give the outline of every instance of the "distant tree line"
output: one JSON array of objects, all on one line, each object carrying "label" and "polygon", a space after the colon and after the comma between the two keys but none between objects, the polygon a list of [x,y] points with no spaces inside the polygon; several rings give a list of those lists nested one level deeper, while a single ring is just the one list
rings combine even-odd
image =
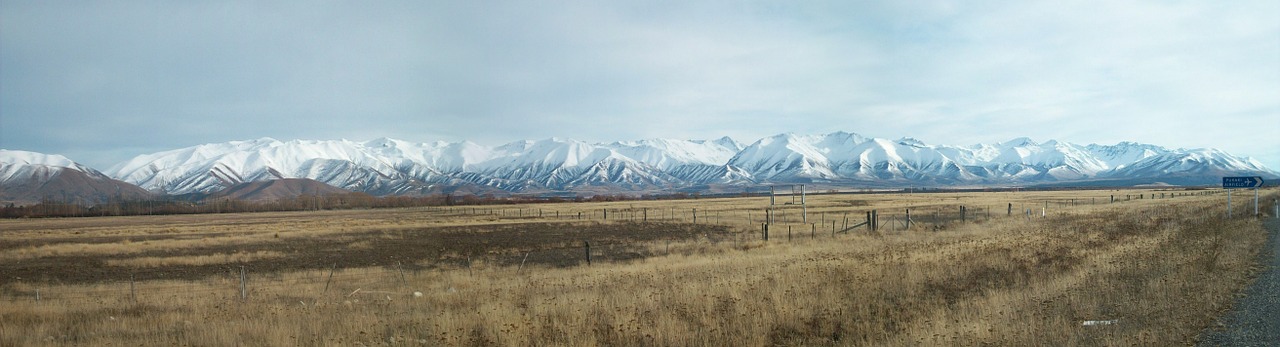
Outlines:
[{"label": "distant tree line", "polygon": [[698,194],[677,193],[665,195],[604,195],[563,197],[531,196],[462,195],[442,194],[419,196],[390,196],[378,197],[363,193],[346,193],[327,195],[306,195],[290,198],[267,201],[254,201],[225,198],[214,198],[191,201],[176,198],[135,200],[113,198],[101,203],[90,205],[58,201],[47,197],[37,204],[18,206],[11,203],[0,209],[0,218],[34,218],[157,215],[261,212],[356,209],[417,207],[438,206],[489,205],[572,202],[588,202],[700,198]]}]

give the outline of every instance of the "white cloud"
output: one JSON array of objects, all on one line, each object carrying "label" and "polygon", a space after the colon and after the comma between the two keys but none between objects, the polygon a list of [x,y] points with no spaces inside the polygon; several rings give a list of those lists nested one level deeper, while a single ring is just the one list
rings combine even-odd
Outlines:
[{"label": "white cloud", "polygon": [[911,136],[935,143],[997,142],[1018,136],[1086,143],[1131,140],[1176,147],[1217,147],[1280,168],[1280,26],[1270,14],[1280,13],[1278,2],[1016,2],[766,3],[682,2],[631,4],[610,2],[557,3],[512,1],[354,4],[295,2],[57,4],[0,2],[0,146],[90,156],[85,162],[104,167],[142,148],[159,149],[244,138],[368,138],[388,136],[420,141],[471,139],[487,143],[556,136],[598,141],[652,137],[705,138],[731,135],[746,141],[776,133],[850,131],[885,137]]}]

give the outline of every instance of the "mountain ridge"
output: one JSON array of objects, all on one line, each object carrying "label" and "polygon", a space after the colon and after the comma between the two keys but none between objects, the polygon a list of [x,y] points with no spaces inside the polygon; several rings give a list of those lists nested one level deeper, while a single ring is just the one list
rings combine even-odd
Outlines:
[{"label": "mountain ridge", "polygon": [[[30,203],[46,200],[91,204],[116,199],[143,199],[156,195],[211,196],[235,187],[271,188],[271,197],[317,192],[351,191],[381,196],[452,194],[593,194],[671,192],[696,192],[714,187],[719,191],[771,184],[804,183],[833,188],[1028,186],[1126,186],[1162,182],[1183,185],[1217,185],[1221,176],[1257,175],[1276,179],[1280,174],[1249,158],[1237,157],[1217,149],[1171,149],[1157,145],[1128,142],[1083,145],[1053,140],[1038,142],[1024,137],[997,143],[960,146],[931,144],[909,137],[893,140],[843,132],[814,135],[780,134],[745,143],[726,137],[710,140],[649,139],[595,143],[559,138],[514,141],[492,147],[468,141],[419,143],[386,138],[364,141],[336,140],[280,140],[268,138],[205,144],[140,155],[101,172],[60,155],[0,149],[0,201]],[[284,180],[281,185],[252,184]]]},{"label": "mountain ridge", "polygon": [[367,141],[333,140],[277,140],[269,138],[200,145],[138,156],[109,168],[108,175],[153,191],[168,193],[207,193],[239,183],[284,178],[309,178],[343,189],[379,195],[411,195],[439,191],[441,186],[471,185],[516,193],[563,191],[628,191],[677,190],[709,185],[749,185],[808,182],[835,185],[941,186],[962,185],[1026,185],[1080,181],[1182,177],[1181,182],[1212,184],[1212,175],[1253,174],[1275,177],[1277,173],[1254,160],[1237,157],[1215,149],[1170,149],[1156,145],[1122,142],[1115,145],[1082,145],[1051,140],[1040,143],[1025,137],[999,143],[962,146],[934,145],[912,138],[891,140],[844,132],[815,135],[778,134],[745,144],[728,137],[711,140],[651,139],[597,143],[558,138],[515,141],[496,146],[484,146],[469,141],[420,143],[384,138]]},{"label": "mountain ridge", "polygon": [[60,155],[23,151],[0,149],[0,202],[23,204],[45,201],[90,205],[111,200],[134,200],[150,198],[151,193],[133,184],[114,179],[96,170],[80,164]]},{"label": "mountain ridge", "polygon": [[245,182],[231,186],[210,195],[209,198],[216,199],[226,198],[235,200],[254,201],[270,201],[293,198],[301,196],[322,196],[351,193],[350,191],[334,187],[315,180],[303,178],[283,178],[274,180]]}]

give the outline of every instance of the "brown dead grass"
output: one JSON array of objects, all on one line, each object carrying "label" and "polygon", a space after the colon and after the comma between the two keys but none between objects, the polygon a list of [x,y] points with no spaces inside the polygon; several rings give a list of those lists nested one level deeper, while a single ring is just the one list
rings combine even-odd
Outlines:
[{"label": "brown dead grass", "polygon": [[[0,293],[0,345],[126,344],[231,345],[796,345],[1186,345],[1227,306],[1252,272],[1265,235],[1257,219],[1225,219],[1219,195],[1092,205],[1053,201],[1086,198],[1108,192],[877,195],[815,197],[809,211],[833,215],[875,208],[884,211],[911,208],[918,223],[927,211],[948,212],[958,205],[1005,207],[1010,202],[1040,207],[1050,200],[1046,218],[994,216],[965,223],[944,223],[943,231],[927,227],[836,235],[799,233],[789,244],[775,232],[773,241],[651,243],[648,248],[661,255],[637,261],[565,268],[501,266],[479,259],[470,266],[415,272],[388,267],[250,274],[248,300],[240,302],[238,275],[233,271],[201,281],[153,281],[137,283],[135,303],[126,284],[59,285],[48,283],[10,283]],[[755,234],[762,215],[759,198],[664,202],[660,205],[620,203],[523,207],[566,214],[606,208],[631,211],[648,208],[651,219],[663,209],[700,209],[699,221],[737,225],[744,234]],[[419,225],[439,217],[443,223],[491,223],[525,216],[479,216],[454,212],[360,220],[367,225]],[[1115,325],[1081,326],[1085,320],[1117,320]],[[323,234],[355,229],[335,221]],[[281,232],[279,225],[267,223],[257,233]],[[42,291],[42,302],[33,301],[34,290]],[[610,217],[621,219],[626,213],[612,211]]]}]

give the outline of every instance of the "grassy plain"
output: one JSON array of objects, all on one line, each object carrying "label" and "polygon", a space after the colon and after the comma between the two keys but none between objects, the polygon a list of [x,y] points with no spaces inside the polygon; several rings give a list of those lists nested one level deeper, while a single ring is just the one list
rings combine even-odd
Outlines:
[{"label": "grassy plain", "polygon": [[[807,219],[798,205],[783,205],[775,214],[770,241],[760,240],[768,198],[751,198],[179,216],[152,216],[0,221],[0,345],[124,344],[219,345],[972,345],[1188,344],[1226,308],[1254,271],[1265,234],[1256,218],[1225,218],[1224,196],[1213,191],[1130,190],[1104,191],[812,195],[807,198]],[[832,233],[862,222],[870,209],[878,211],[880,230],[872,232],[863,227]],[[593,262],[587,265],[583,241],[591,242]],[[242,300],[240,269],[247,273]],[[1267,202],[1278,194],[1264,191]]]}]

